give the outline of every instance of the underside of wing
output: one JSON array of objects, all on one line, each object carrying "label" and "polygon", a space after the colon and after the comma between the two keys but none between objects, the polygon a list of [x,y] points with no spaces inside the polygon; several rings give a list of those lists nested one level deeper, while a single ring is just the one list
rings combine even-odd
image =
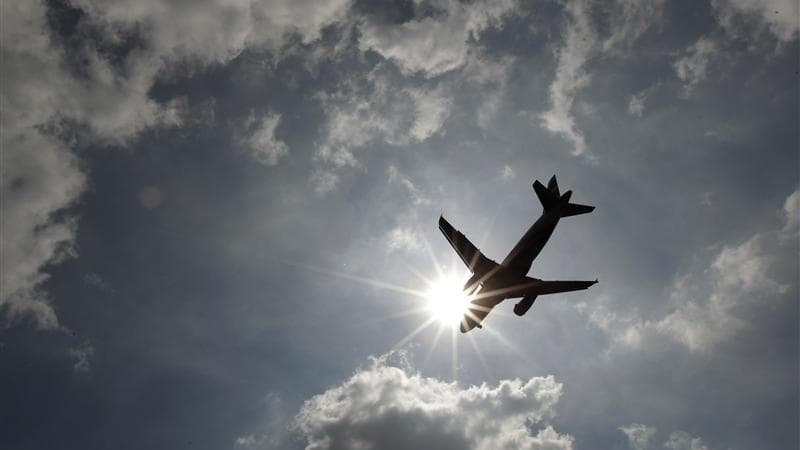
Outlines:
[{"label": "underside of wing", "polygon": [[496,267],[497,263],[485,257],[476,246],[469,241],[464,234],[457,230],[441,216],[439,222],[439,228],[445,237],[464,263],[473,274],[483,274]]},{"label": "underside of wing", "polygon": [[597,280],[587,281],[578,281],[574,280],[566,281],[555,281],[535,280],[527,290],[526,294],[543,295],[582,290],[584,290],[597,283]]}]

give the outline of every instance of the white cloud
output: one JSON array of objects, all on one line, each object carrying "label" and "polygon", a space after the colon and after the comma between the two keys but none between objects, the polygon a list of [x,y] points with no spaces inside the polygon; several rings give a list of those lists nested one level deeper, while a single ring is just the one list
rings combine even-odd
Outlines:
[{"label": "white cloud", "polygon": [[471,39],[477,38],[487,27],[500,25],[504,16],[512,12],[515,5],[514,0],[492,0],[476,2],[467,4],[452,0],[433,1],[434,7],[441,11],[437,14],[416,19],[395,25],[374,22],[367,17],[360,25],[361,36],[359,44],[362,51],[373,50],[396,63],[406,73],[421,72],[427,76],[432,77],[462,67],[466,62]]},{"label": "white cloud", "polygon": [[629,49],[637,39],[647,31],[653,24],[660,25],[664,0],[616,0],[613,6],[614,10],[609,15],[611,33],[603,42],[602,46],[604,51],[613,52]]},{"label": "white cloud", "polygon": [[68,350],[68,354],[73,360],[73,370],[77,373],[85,373],[89,371],[91,367],[91,357],[93,356],[95,349],[87,340],[79,345]]},{"label": "white cloud", "polygon": [[677,431],[670,434],[669,439],[664,444],[665,447],[673,450],[710,450],[703,442],[701,438],[692,436],[684,431]]},{"label": "white cloud", "polygon": [[765,26],[780,43],[787,43],[796,38],[800,32],[800,4],[795,0],[714,0],[712,4],[718,20],[728,33],[737,36],[741,34],[741,25],[736,21],[741,18],[753,18]]},{"label": "white cloud", "polygon": [[686,95],[690,95],[696,85],[705,80],[708,74],[708,68],[712,59],[717,52],[717,46],[707,35],[699,38],[696,42],[687,48],[686,55],[680,58],[674,62],[673,67],[679,79],[683,82],[684,92]]},{"label": "white cloud", "polygon": [[549,89],[551,108],[539,116],[542,126],[549,131],[561,135],[573,144],[572,155],[581,155],[587,150],[584,135],[577,127],[571,111],[576,93],[588,84],[590,77],[584,66],[596,39],[595,35],[591,27],[589,14],[584,3],[580,2],[572,2],[565,5],[570,18],[566,28],[563,47],[558,50],[558,61],[555,78]]},{"label": "white cloud", "polygon": [[636,423],[632,423],[632,424],[618,428],[627,436],[631,448],[638,450],[646,450],[649,446],[650,441],[657,431],[656,428]]},{"label": "white cloud", "polygon": [[572,111],[576,94],[589,84],[591,77],[585,66],[590,57],[600,51],[608,53],[624,53],[651,25],[660,23],[663,0],[646,1],[618,0],[608,5],[607,16],[611,18],[611,22],[607,28],[612,31],[603,41],[596,31],[590,12],[590,5],[584,1],[567,2],[565,6],[568,17],[565,28],[562,46],[557,51],[557,65],[555,77],[549,88],[550,109],[540,114],[539,118],[541,126],[552,133],[560,135],[572,144],[572,155],[587,154],[587,145],[582,131],[577,127]]},{"label": "white cloud", "polygon": [[310,177],[310,181],[316,194],[320,196],[323,196],[328,193],[333,191],[337,186],[339,182],[339,176],[331,171],[323,170],[315,170]]},{"label": "white cloud", "polygon": [[628,107],[628,113],[637,117],[641,117],[643,115],[645,108],[645,104],[649,91],[645,89],[636,94],[632,95],[629,102]]},{"label": "white cloud", "polygon": [[260,163],[269,166],[277,165],[280,159],[289,153],[289,148],[286,143],[275,136],[275,130],[280,123],[281,115],[269,112],[260,117],[251,116],[249,123],[250,132],[244,139],[244,143],[248,148],[253,158]]},{"label": "white cloud", "polygon": [[501,381],[495,386],[483,385],[466,388],[434,378],[427,378],[403,368],[389,366],[384,358],[374,359],[369,367],[356,371],[350,379],[305,402],[296,418],[297,427],[307,439],[307,449],[317,450],[371,448],[390,449],[410,448],[473,449],[486,450],[504,448],[527,449],[572,449],[573,437],[555,431],[551,426],[545,425],[533,435],[526,424],[543,422],[555,415],[554,408],[562,393],[562,385],[551,376],[533,378],[524,382],[518,379]]},{"label": "white cloud", "polygon": [[413,100],[415,112],[413,124],[409,132],[414,139],[422,141],[430,137],[441,129],[447,117],[449,116],[452,104],[452,99],[444,94],[442,89],[431,90],[415,89],[409,89],[408,92]]},{"label": "white cloud", "polygon": [[397,183],[403,186],[411,199],[414,206],[431,204],[431,200],[415,185],[409,177],[398,170],[396,166],[390,166],[387,171],[389,176],[389,181],[393,183]]},{"label": "white cloud", "polygon": [[504,181],[508,181],[513,180],[516,176],[516,175],[513,169],[507,164],[506,163],[501,170],[500,176]]},{"label": "white cloud", "polygon": [[389,252],[400,250],[411,252],[418,251],[423,248],[423,239],[419,236],[417,232],[410,228],[400,227],[396,227],[388,232],[386,238],[386,244]]},{"label": "white cloud", "polygon": [[782,211],[784,222],[783,233],[788,236],[797,235],[798,231],[800,231],[800,189],[791,194],[786,200]]},{"label": "white cloud", "polygon": [[[184,71],[231,60],[249,46],[276,46],[285,33],[297,33],[305,43],[318,38],[320,28],[341,18],[349,8],[349,0],[316,3],[308,2],[205,1],[202,6],[156,0],[134,2],[78,0],[70,4],[83,12],[69,40],[49,35],[47,2],[13,2],[4,5],[0,20],[0,44],[4,62],[0,74],[4,83],[0,98],[2,137],[2,213],[0,306],[8,321],[30,318],[39,328],[58,328],[58,319],[40,285],[48,278],[42,268],[72,254],[77,222],[63,212],[76,203],[86,185],[86,177],[71,149],[71,142],[56,136],[69,136],[73,124],[88,132],[87,140],[115,146],[126,145],[147,127],[182,125],[186,99],[175,99],[162,104],[147,96],[157,79],[179,70]],[[121,50],[129,38],[141,39],[141,44],[128,51]],[[271,162],[282,149],[278,143],[268,151],[266,161]]]},{"label": "white cloud", "polygon": [[619,314],[598,306],[589,313],[590,322],[611,335],[616,342],[630,346],[639,346],[645,337],[666,336],[683,344],[692,351],[705,351],[751,327],[746,311],[753,308],[766,307],[788,291],[791,280],[780,280],[777,273],[780,266],[788,265],[791,258],[796,258],[797,228],[793,228],[791,213],[797,209],[797,200],[800,196],[797,191],[789,196],[783,208],[784,222],[780,228],[755,234],[750,239],[735,245],[724,245],[709,262],[706,269],[688,271],[676,279],[671,288],[670,300],[673,309],[663,317],[655,320],[644,320],[634,312]]},{"label": "white cloud", "polygon": [[385,71],[385,67],[379,65],[363,79],[353,79],[341,84],[334,93],[318,93],[326,115],[323,136],[315,154],[315,160],[328,168],[324,170],[332,175],[337,170],[349,167],[354,168],[362,167],[356,155],[356,151],[367,147],[372,142],[381,142],[391,145],[404,145],[414,142],[421,142],[440,132],[451,110],[452,100],[443,88],[427,87],[398,86]]}]

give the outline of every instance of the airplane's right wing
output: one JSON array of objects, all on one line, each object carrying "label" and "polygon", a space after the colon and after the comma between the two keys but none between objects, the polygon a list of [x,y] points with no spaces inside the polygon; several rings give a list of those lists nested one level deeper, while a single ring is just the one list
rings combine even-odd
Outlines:
[{"label": "airplane's right wing", "polygon": [[543,295],[574,291],[587,289],[591,286],[597,283],[597,280],[589,281],[549,281],[532,279],[534,281],[528,289],[528,293],[536,295]]},{"label": "airplane's right wing", "polygon": [[485,257],[476,246],[469,241],[466,236],[455,228],[441,216],[439,222],[439,228],[461,259],[473,274],[483,274],[496,267],[497,263]]}]

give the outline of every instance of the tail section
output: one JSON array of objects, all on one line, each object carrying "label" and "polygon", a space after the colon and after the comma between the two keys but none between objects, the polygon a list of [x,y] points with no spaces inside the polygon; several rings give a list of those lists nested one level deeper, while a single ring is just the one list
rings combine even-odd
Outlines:
[{"label": "tail section", "polygon": [[537,196],[545,211],[558,210],[560,217],[565,217],[589,213],[593,211],[595,207],[591,206],[569,203],[572,191],[567,191],[562,195],[560,194],[555,174],[549,181],[547,187],[537,180],[533,183],[533,188]]}]

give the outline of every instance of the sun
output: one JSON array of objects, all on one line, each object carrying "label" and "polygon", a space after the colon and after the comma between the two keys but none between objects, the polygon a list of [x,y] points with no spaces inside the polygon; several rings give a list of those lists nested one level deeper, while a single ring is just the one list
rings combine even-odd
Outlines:
[{"label": "sun", "polygon": [[429,287],[426,293],[427,307],[433,317],[442,324],[455,327],[459,324],[466,310],[470,300],[469,296],[462,291],[462,282],[454,276],[444,276],[437,281],[429,283]]}]

